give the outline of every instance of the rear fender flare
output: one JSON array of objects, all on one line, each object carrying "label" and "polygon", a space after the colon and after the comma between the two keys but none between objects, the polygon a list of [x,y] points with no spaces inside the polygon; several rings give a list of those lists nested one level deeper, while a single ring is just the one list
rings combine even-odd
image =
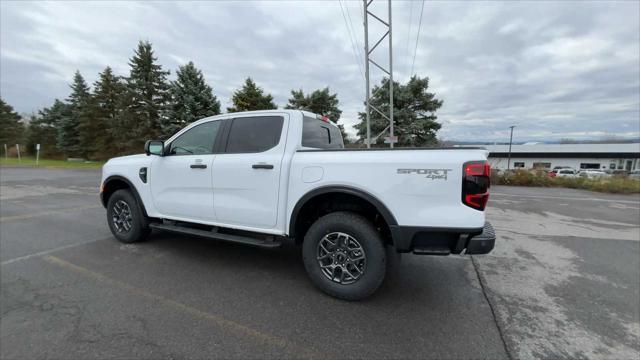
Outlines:
[{"label": "rear fender flare", "polygon": [[314,189],[308,192],[300,198],[294,207],[290,219],[288,230],[289,230],[288,235],[290,236],[294,234],[296,225],[300,211],[308,201],[319,195],[330,193],[342,193],[352,195],[360,198],[372,204],[382,216],[389,226],[399,225],[390,210],[377,198],[373,195],[363,190],[354,187],[346,186],[326,186]]}]

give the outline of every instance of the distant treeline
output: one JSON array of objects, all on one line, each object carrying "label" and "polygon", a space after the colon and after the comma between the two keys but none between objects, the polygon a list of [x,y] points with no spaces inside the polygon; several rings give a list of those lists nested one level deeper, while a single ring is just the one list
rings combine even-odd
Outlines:
[{"label": "distant treeline", "polygon": [[[109,66],[103,70],[91,89],[79,71],[74,74],[70,95],[64,100],[56,99],[53,104],[23,120],[5,100],[0,99],[0,146],[21,144],[25,152],[34,153],[36,144],[41,144],[41,151],[47,157],[73,157],[97,160],[125,154],[140,153],[146,139],[165,139],[189,123],[202,118],[220,114],[221,106],[211,87],[206,84],[202,72],[191,62],[178,68],[175,81],[167,81],[169,73],[158,63],[150,42],[141,40],[129,62],[130,72],[128,77],[117,76]],[[400,136],[400,146],[423,146],[436,143],[436,133],[440,126],[436,121],[435,111],[442,105],[442,101],[435,99],[434,94],[427,92],[428,79],[415,76],[404,86],[394,82],[395,129]],[[337,123],[342,113],[337,96],[326,87],[305,95],[303,90],[293,90],[285,109],[302,109],[327,116],[332,121]],[[278,109],[271,94],[266,94],[249,76],[242,87],[233,93],[232,106],[227,108],[227,112]],[[381,109],[388,108],[388,78],[373,89],[371,103]],[[372,136],[382,133],[389,122],[374,111],[371,115]],[[356,125],[360,144],[366,133],[365,114],[359,113],[361,123]]]}]

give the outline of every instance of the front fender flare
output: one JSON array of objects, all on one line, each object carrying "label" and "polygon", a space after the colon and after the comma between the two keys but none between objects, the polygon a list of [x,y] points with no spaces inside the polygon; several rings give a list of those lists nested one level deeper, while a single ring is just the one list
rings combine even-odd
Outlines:
[{"label": "front fender flare", "polygon": [[100,192],[100,196],[102,205],[106,208],[107,206],[107,200],[104,196],[104,191],[109,189],[108,186],[110,181],[121,181],[127,184],[134,196],[139,205],[142,212],[145,217],[149,216],[148,215],[145,206],[138,192],[136,187],[134,185],[130,180],[123,176],[117,175],[113,175],[106,178],[102,185],[103,191]]}]

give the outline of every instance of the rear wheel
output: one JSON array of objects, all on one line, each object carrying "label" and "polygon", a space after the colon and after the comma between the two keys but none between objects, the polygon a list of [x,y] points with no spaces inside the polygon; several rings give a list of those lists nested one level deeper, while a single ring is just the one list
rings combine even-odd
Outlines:
[{"label": "rear wheel", "polygon": [[305,236],[303,244],[303,256],[305,267],[313,283],[324,292],[332,296],[347,300],[359,300],[371,295],[376,291],[383,281],[386,273],[386,253],[382,238],[371,222],[358,214],[347,212],[336,212],[324,216],[317,220],[310,228]]},{"label": "rear wheel", "polygon": [[122,189],[114,192],[110,197],[107,206],[107,219],[110,230],[116,239],[124,243],[133,243],[143,241],[148,235],[150,230],[146,224],[143,213],[135,198],[129,190]]}]

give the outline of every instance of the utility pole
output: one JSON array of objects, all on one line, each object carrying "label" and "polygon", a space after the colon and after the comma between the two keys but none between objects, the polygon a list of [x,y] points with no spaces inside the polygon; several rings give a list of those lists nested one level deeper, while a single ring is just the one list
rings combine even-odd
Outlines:
[{"label": "utility pole", "polygon": [[508,156],[508,169],[506,170],[510,171],[511,153],[512,146],[513,132],[513,128],[514,130],[515,126],[510,126],[510,138]]},{"label": "utility pole", "polygon": [[[368,10],[373,0],[363,0],[364,16],[365,59],[366,104],[367,146],[369,149],[371,146],[371,140],[370,117],[371,110],[375,111],[381,116],[389,121],[389,128],[390,136],[385,138],[385,142],[389,143],[392,149],[397,140],[394,136],[394,115],[393,74],[392,30],[392,7],[391,0],[388,0],[388,23]],[[384,113],[374,106],[370,104],[371,93],[370,88],[370,64],[372,64],[381,70],[389,76],[389,111],[388,115]],[[389,69],[385,68],[373,60],[370,56],[377,47],[388,35],[389,53]],[[369,46],[369,32],[368,21],[370,15],[382,24],[388,28],[388,29],[370,49]]]},{"label": "utility pole", "polygon": [[368,8],[367,0],[363,0],[364,6],[364,32],[365,54],[365,71],[366,93],[366,140],[367,148],[371,148],[370,123],[370,97],[369,66],[369,59],[368,25]]},{"label": "utility pole", "polygon": [[388,39],[389,37],[389,72],[390,80],[389,84],[390,100],[389,114],[390,120],[390,139],[389,143],[391,148],[393,148],[395,140],[394,139],[394,90],[393,66],[392,27],[392,5],[391,0],[388,0],[388,10],[389,32]]}]

